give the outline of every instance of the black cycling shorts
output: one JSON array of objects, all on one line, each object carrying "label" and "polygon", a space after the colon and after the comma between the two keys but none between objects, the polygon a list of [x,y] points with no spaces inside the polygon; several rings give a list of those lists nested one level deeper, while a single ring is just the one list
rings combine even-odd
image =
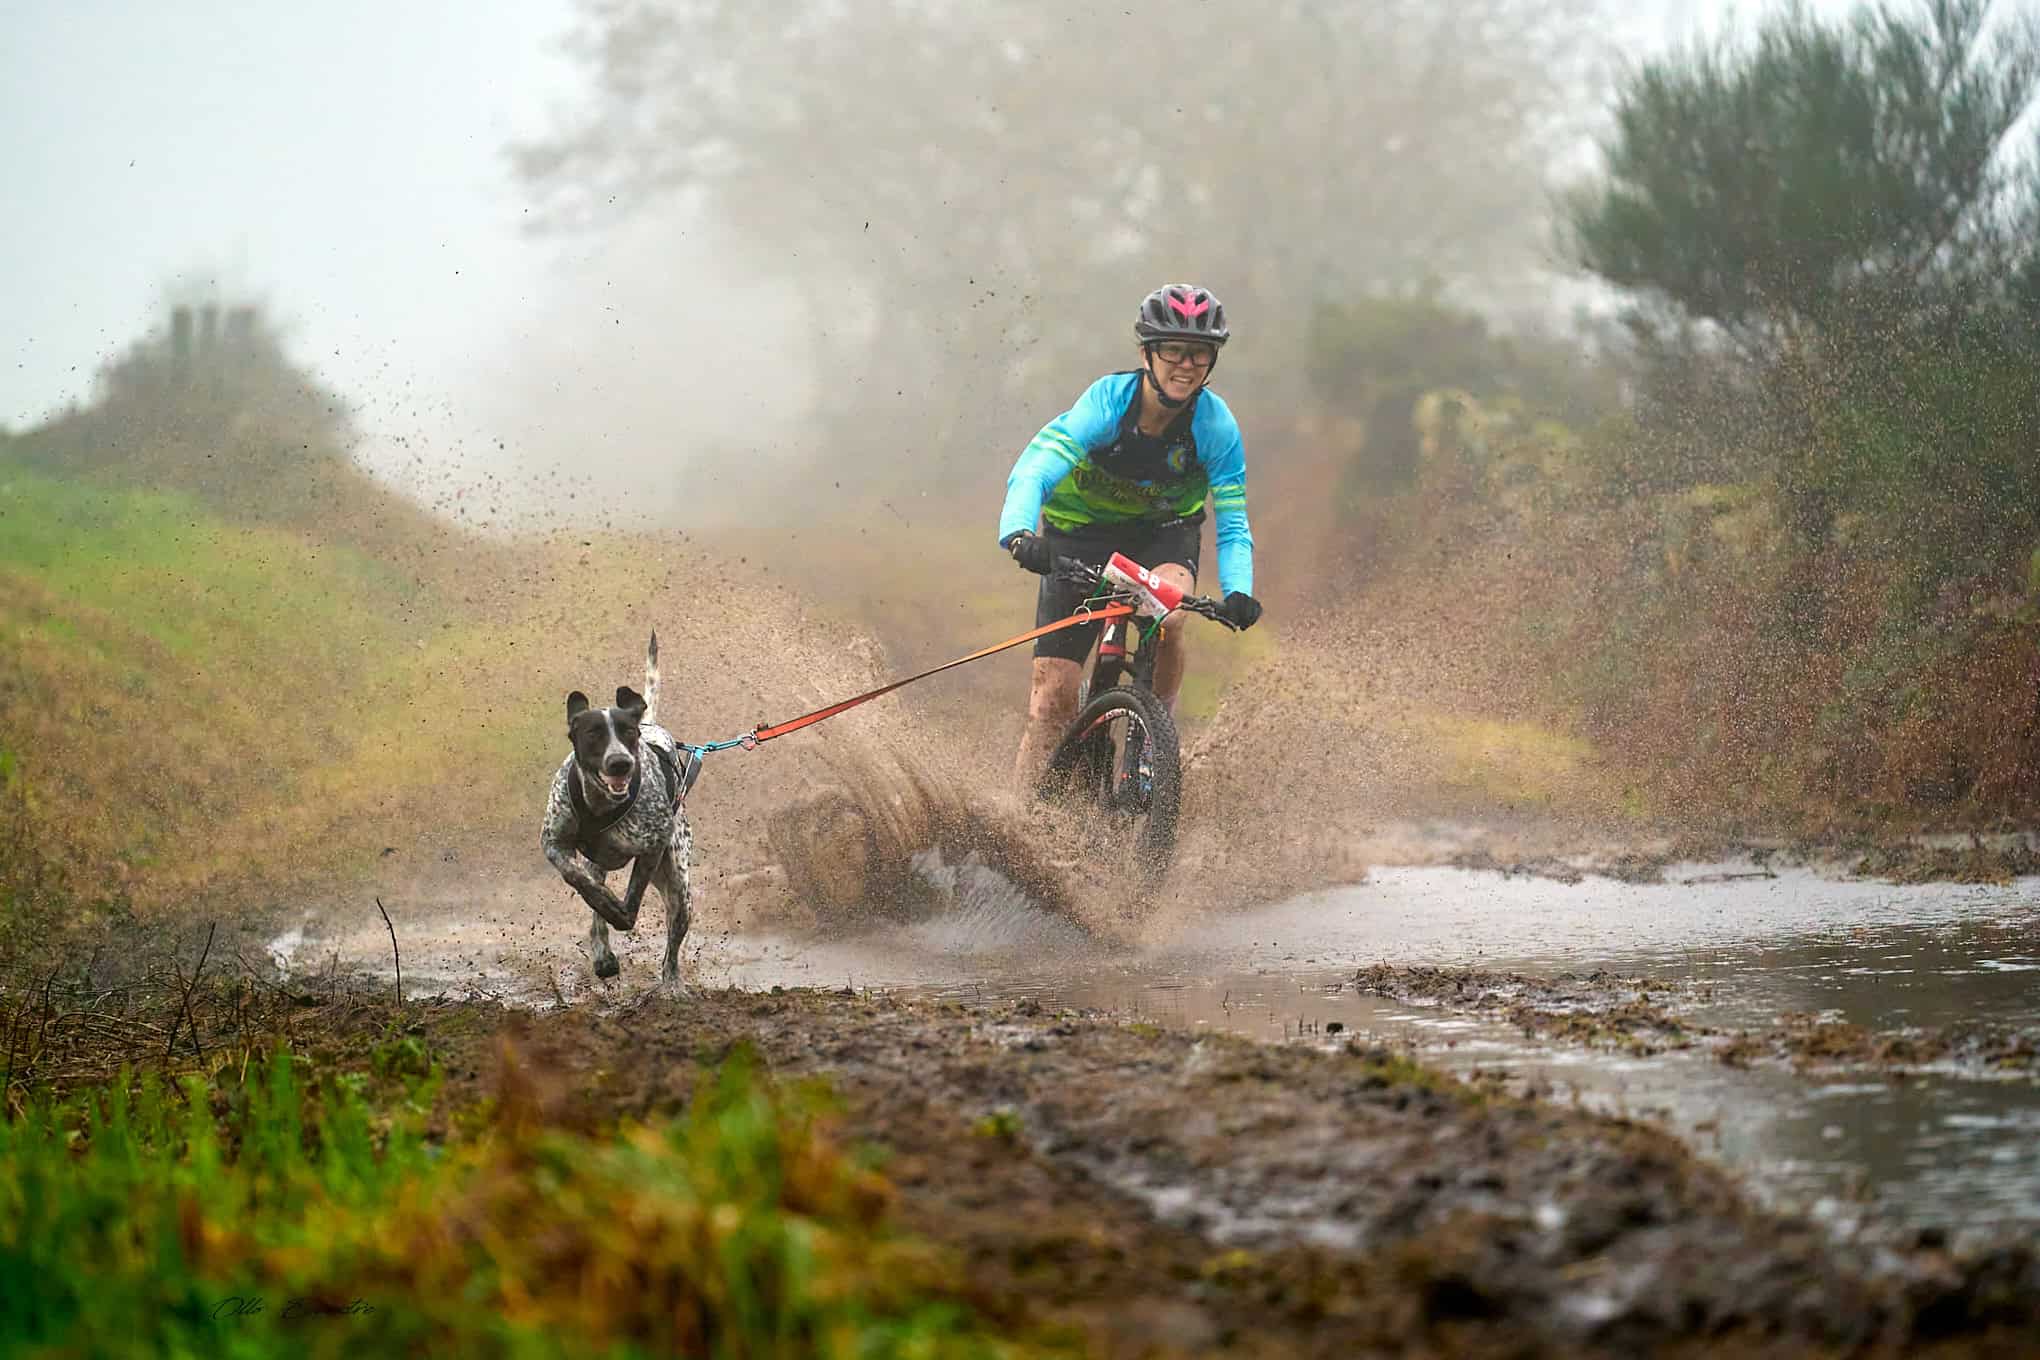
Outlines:
[{"label": "black cycling shorts", "polygon": [[[1055,557],[1072,557],[1094,567],[1102,567],[1115,551],[1150,569],[1170,564],[1187,567],[1194,580],[1198,572],[1203,516],[1197,515],[1154,524],[1099,525],[1067,533],[1045,525],[1042,534]],[[1049,576],[1042,577],[1037,602],[1037,628],[1072,615],[1088,594],[1084,586]],[[1103,624],[1078,625],[1035,640],[1034,655],[1084,662]]]}]

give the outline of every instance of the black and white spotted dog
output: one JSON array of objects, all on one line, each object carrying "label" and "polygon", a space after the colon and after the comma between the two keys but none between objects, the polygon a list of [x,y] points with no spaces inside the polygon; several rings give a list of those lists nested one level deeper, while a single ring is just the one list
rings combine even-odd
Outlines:
[{"label": "black and white spotted dog", "polygon": [[[691,919],[690,832],[683,801],[699,767],[699,754],[679,748],[673,735],[655,723],[659,686],[656,632],[647,649],[645,696],[619,686],[614,707],[595,709],[585,694],[575,690],[567,698],[568,734],[572,749],[552,782],[541,838],[545,856],[595,913],[589,938],[597,977],[615,977],[621,968],[609,940],[609,927],[633,931],[646,887],[656,885],[666,905],[667,933],[661,983],[678,984],[678,953]],[[633,865],[624,900],[620,903],[607,886],[608,872]]]}]

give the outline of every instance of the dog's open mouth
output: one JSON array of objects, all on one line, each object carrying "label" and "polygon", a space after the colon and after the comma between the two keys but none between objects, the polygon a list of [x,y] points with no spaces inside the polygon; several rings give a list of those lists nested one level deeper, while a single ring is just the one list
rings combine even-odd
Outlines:
[{"label": "dog's open mouth", "polygon": [[602,782],[607,791],[614,796],[621,797],[628,793],[630,784],[629,774],[615,775],[605,773],[602,777]]}]

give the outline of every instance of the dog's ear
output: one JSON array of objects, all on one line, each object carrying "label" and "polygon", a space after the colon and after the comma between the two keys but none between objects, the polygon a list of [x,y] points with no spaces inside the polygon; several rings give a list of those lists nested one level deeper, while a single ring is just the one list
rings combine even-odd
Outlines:
[{"label": "dog's ear", "polygon": [[583,692],[576,690],[569,694],[567,701],[567,715],[570,723],[578,716],[590,708],[590,700]]},{"label": "dog's ear", "polygon": [[643,697],[627,686],[621,686],[616,690],[615,707],[622,710],[633,710],[640,715],[647,709],[647,702]]}]

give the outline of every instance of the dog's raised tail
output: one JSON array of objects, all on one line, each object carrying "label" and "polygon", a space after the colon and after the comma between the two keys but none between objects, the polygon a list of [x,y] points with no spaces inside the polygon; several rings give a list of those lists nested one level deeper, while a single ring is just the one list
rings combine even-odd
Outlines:
[{"label": "dog's raised tail", "polygon": [[646,655],[645,689],[646,711],[643,720],[646,724],[657,723],[660,681],[657,634],[655,628],[650,634]]}]

